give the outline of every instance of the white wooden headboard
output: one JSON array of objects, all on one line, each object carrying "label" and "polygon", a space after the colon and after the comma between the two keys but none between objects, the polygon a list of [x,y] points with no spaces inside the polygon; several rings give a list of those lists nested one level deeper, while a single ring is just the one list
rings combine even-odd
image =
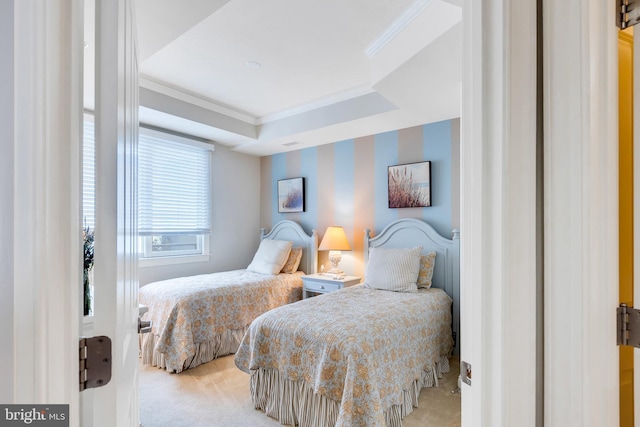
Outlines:
[{"label": "white wooden headboard", "polygon": [[303,247],[303,253],[299,268],[307,274],[315,274],[317,271],[317,259],[318,238],[316,230],[312,230],[311,235],[307,234],[301,226],[295,222],[290,220],[282,220],[274,225],[271,230],[267,233],[265,228],[261,229],[260,239],[267,239],[292,241],[294,247]]},{"label": "white wooden headboard", "polygon": [[368,262],[369,249],[375,247],[398,248],[409,248],[421,245],[423,254],[433,251],[437,252],[432,287],[441,288],[453,299],[452,311],[452,326],[455,342],[454,354],[459,354],[460,324],[460,234],[458,230],[453,230],[451,239],[441,236],[434,228],[424,221],[413,219],[400,219],[389,224],[376,236],[371,238],[369,229],[365,230],[364,245],[364,256],[365,266]]}]

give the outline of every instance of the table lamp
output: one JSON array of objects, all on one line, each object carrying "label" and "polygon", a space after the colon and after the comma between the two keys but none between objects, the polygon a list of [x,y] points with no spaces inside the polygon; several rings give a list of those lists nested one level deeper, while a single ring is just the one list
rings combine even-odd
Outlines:
[{"label": "table lamp", "polygon": [[332,269],[327,272],[331,274],[344,274],[344,272],[338,268],[339,263],[341,259],[341,251],[346,250],[351,250],[345,233],[343,227],[339,226],[329,226],[327,229],[323,237],[318,250],[329,250],[329,259],[332,265]]}]

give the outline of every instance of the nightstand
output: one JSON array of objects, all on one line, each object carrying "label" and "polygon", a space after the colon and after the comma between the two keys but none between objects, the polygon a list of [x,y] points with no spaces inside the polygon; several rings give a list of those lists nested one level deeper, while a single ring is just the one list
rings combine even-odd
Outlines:
[{"label": "nightstand", "polygon": [[322,294],[334,291],[360,283],[361,278],[354,276],[346,276],[341,279],[332,279],[333,276],[328,274],[314,274],[310,275],[306,275],[302,277],[303,283],[303,299],[308,298],[308,292]]}]

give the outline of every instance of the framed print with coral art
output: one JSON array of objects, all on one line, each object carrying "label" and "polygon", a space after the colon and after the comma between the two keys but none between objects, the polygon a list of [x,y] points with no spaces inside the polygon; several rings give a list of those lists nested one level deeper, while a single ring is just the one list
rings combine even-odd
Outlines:
[{"label": "framed print with coral art", "polygon": [[431,161],[420,162],[391,166],[388,167],[388,208],[431,207]]}]

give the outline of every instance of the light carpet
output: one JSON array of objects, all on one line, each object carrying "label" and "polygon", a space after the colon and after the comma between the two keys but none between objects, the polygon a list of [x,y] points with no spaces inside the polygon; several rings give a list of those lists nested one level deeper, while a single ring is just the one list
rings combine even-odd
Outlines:
[{"label": "light carpet", "polygon": [[[159,368],[140,365],[140,422],[143,427],[275,427],[282,426],[279,422],[265,415],[262,411],[254,409],[249,392],[249,375],[241,371],[235,366],[232,354],[177,374],[171,374]],[[451,392],[456,389],[459,370],[459,358],[455,356],[450,360],[451,370],[439,380],[439,387],[423,388],[419,397],[419,406],[403,420],[403,427],[450,427],[460,426],[460,394]]]}]

